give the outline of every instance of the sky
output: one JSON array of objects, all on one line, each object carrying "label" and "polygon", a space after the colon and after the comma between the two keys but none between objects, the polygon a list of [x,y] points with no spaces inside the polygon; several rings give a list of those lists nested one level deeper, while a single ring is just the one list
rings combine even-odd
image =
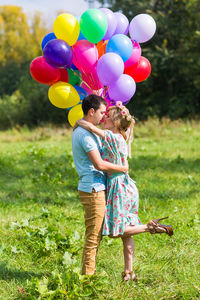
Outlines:
[{"label": "sky", "polygon": [[[27,15],[33,15],[36,10],[37,12],[37,10],[42,12],[46,20],[49,25],[52,25],[56,16],[56,12],[62,10],[62,11],[70,13],[75,16],[80,17],[83,12],[89,8],[89,3],[83,0],[0,0],[0,5],[14,5],[22,7],[24,11]],[[96,8],[100,7],[100,5],[97,1],[93,1],[92,7]]]}]

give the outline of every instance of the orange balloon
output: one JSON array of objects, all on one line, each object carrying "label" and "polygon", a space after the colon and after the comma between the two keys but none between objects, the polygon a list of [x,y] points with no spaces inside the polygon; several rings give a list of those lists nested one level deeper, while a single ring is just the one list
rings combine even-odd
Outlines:
[{"label": "orange balloon", "polygon": [[108,40],[104,41],[100,41],[96,46],[99,54],[99,58],[106,53],[106,48],[108,41]]}]

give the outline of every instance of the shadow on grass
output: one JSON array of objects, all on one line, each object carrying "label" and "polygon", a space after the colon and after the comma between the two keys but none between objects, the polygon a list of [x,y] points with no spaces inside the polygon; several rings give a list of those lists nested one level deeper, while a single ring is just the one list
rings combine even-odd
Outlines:
[{"label": "shadow on grass", "polygon": [[[57,157],[42,155],[34,154],[28,155],[26,154],[15,160],[9,161],[5,156],[4,158],[0,157],[0,184],[1,188],[0,195],[0,200],[2,205],[22,203],[22,200],[24,203],[32,201],[47,204],[65,205],[70,202],[78,203],[79,202],[77,194],[78,176],[73,165],[73,160],[71,155],[62,155]],[[134,178],[131,174],[138,171],[143,172],[147,172],[150,170],[155,170],[155,175],[160,177],[162,180],[162,172],[171,172],[172,176],[175,175],[184,173],[189,174],[194,173],[199,174],[200,164],[200,159],[185,159],[178,155],[175,159],[165,158],[157,156],[141,156],[143,155],[135,157],[129,161],[130,171],[130,176]],[[162,189],[160,191],[153,188],[144,191],[153,198],[166,200],[171,198],[182,199],[187,197],[186,192],[181,190],[177,191],[168,188],[167,192]],[[155,186],[159,184],[159,178],[150,178],[151,184]]]},{"label": "shadow on grass", "polygon": [[26,279],[30,279],[33,277],[40,278],[45,274],[39,273],[31,272],[20,270],[14,268],[10,268],[7,266],[7,262],[0,262],[0,279],[3,280],[9,281],[14,279],[22,282],[28,280]]}]

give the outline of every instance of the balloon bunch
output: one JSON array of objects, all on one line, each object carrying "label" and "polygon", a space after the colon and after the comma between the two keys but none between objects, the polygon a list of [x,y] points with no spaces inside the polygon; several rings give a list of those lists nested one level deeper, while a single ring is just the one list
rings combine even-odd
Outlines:
[{"label": "balloon bunch", "polygon": [[[55,20],[53,26],[53,31],[44,37],[42,43],[43,56],[38,57],[33,60],[30,66],[30,73],[35,80],[41,83],[50,85],[48,96],[51,103],[60,108],[69,109],[68,118],[69,123],[74,126],[76,120],[83,117],[81,102],[86,95],[93,93],[102,96],[107,100],[108,105],[111,105],[117,101],[121,101],[125,105],[129,102],[136,90],[136,83],[143,81],[151,74],[151,65],[147,58],[140,55],[142,51],[140,44],[150,40],[156,31],[156,24],[153,18],[147,14],[140,14],[136,16],[131,20],[130,25],[126,16],[119,12],[113,13],[109,8],[101,8],[99,9],[89,9],[82,14],[79,21],[71,14],[65,13],[58,16]],[[129,33],[130,38],[126,35]]]}]

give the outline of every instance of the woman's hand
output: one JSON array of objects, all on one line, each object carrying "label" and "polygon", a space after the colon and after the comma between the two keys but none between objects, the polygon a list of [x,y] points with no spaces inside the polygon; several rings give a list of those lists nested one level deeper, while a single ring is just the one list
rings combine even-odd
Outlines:
[{"label": "woman's hand", "polygon": [[78,126],[80,126],[85,129],[89,131],[93,131],[91,130],[95,127],[94,126],[93,124],[82,119],[80,119],[76,122]]}]

